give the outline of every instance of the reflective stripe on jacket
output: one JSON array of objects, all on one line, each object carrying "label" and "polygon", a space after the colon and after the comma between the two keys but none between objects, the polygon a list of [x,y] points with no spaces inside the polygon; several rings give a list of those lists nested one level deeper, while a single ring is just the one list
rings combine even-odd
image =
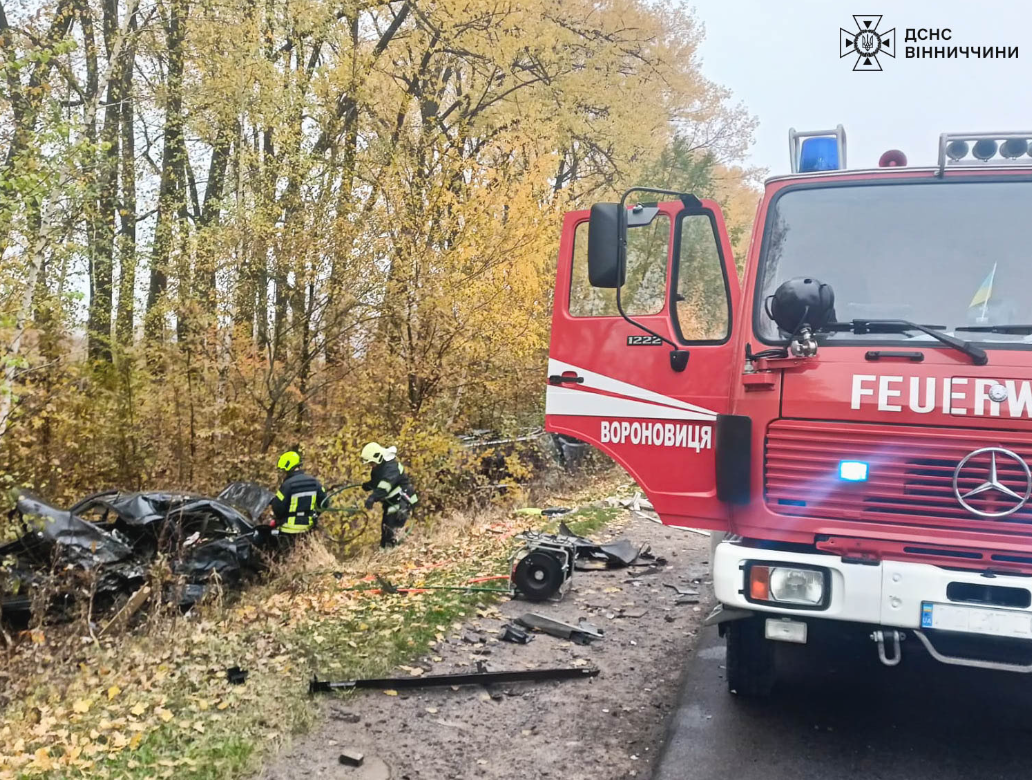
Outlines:
[{"label": "reflective stripe on jacket", "polygon": [[372,468],[369,481],[362,485],[363,489],[373,491],[370,497],[374,502],[382,501],[389,505],[397,502],[404,493],[410,504],[416,503],[418,499],[410,478],[403,466],[398,460],[394,459],[376,465]]},{"label": "reflective stripe on jacket", "polygon": [[271,503],[272,510],[282,533],[302,533],[308,531],[313,526],[325,498],[325,492],[317,479],[295,468],[284,480]]}]

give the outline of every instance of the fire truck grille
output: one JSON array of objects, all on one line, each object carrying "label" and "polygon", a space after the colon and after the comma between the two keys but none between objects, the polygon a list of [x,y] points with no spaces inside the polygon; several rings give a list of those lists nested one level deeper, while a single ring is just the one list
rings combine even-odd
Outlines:
[{"label": "fire truck grille", "polygon": [[[984,517],[966,509],[954,494],[953,477],[959,463],[973,451],[991,446],[1010,450],[1032,464],[1032,434],[996,431],[926,429],[908,427],[784,420],[773,423],[768,430],[765,453],[765,501],[772,510],[784,515],[941,528],[1032,533],[1032,502],[1006,517]],[[958,488],[962,495],[989,480],[992,457],[987,453],[972,457],[958,475]],[[989,489],[965,499],[973,509],[990,514],[1006,512],[1019,502],[998,489]],[[1028,488],[1025,471],[1011,457],[997,456],[997,481],[1021,496]],[[839,477],[839,463],[845,459],[869,463],[869,476],[866,482],[844,482]]]}]

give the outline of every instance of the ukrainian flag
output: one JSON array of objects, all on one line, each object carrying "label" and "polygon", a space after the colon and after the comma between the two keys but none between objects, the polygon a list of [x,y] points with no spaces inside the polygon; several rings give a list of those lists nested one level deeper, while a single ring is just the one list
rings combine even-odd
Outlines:
[{"label": "ukrainian flag", "polygon": [[983,306],[987,304],[992,294],[992,289],[997,265],[995,262],[992,270],[979,287],[971,301],[968,308],[973,308],[977,306]]}]

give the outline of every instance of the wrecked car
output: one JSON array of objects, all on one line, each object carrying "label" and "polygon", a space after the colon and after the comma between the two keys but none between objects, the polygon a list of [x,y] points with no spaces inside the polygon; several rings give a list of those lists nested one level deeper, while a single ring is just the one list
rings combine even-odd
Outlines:
[{"label": "wrecked car", "polygon": [[166,559],[173,576],[163,596],[185,608],[198,601],[217,580],[221,587],[232,588],[261,565],[255,550],[269,539],[259,521],[273,495],[263,487],[250,483],[233,483],[216,498],[173,492],[129,492],[111,491],[88,496],[66,510],[54,507],[27,492],[21,492],[9,517],[25,531],[17,540],[0,547],[0,608],[6,618],[68,605],[76,601],[75,594],[91,593],[100,604],[109,604],[143,586],[153,562]]}]

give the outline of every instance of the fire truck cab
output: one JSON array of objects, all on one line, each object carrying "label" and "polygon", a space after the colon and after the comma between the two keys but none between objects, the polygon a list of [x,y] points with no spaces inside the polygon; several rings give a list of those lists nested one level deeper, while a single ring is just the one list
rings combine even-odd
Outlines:
[{"label": "fire truck cab", "polygon": [[1032,211],[1032,133],[942,134],[935,168],[908,167],[901,152],[888,152],[874,170],[847,170],[845,133],[840,126],[832,131],[790,132],[791,174],[767,179],[744,264],[735,262],[719,204],[687,194],[635,187],[618,202],[566,214],[560,243],[546,393],[546,428],[584,440],[610,456],[637,481],[667,525],[710,529],[718,536],[711,562],[717,607],[709,619],[726,638],[728,688],[741,695],[764,696],[776,682],[775,644],[818,642],[828,628],[868,643],[886,665],[896,665],[918,646],[942,663],[1032,673],[1032,285],[1032,251],[1026,224]]}]

